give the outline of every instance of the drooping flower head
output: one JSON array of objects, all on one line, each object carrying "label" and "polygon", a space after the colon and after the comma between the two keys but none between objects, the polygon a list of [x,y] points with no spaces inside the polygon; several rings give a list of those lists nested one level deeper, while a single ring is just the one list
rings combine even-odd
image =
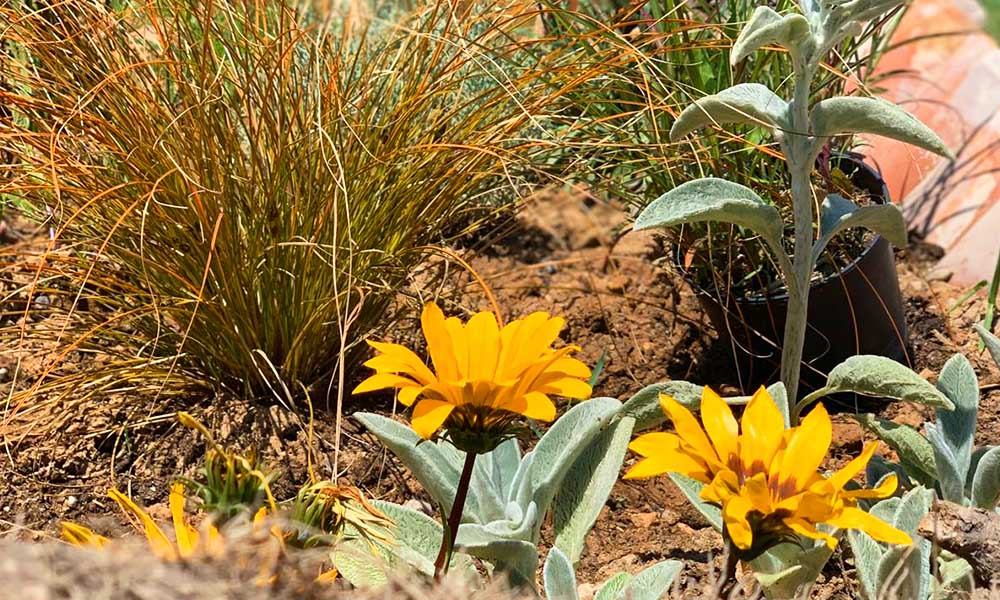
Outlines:
[{"label": "drooping flower head", "polygon": [[844,486],[863,470],[877,448],[877,442],[866,445],[861,454],[831,476],[824,476],[819,470],[831,443],[832,425],[824,406],[818,405],[804,418],[799,426],[786,430],[781,412],[763,387],[752,398],[738,423],[727,403],[706,386],[701,401],[701,423],[683,405],[661,393],[660,404],[677,433],[648,433],[636,438],[628,447],[644,457],[626,473],[625,479],[642,479],[670,472],[683,474],[705,484],[700,499],[722,508],[725,536],[737,547],[743,560],[750,560],[778,543],[794,540],[796,534],[825,541],[831,549],[837,544],[836,538],[817,529],[819,523],[842,529],[860,529],[878,541],[904,545],[912,544],[910,536],[857,507],[857,499],[889,497],[896,490],[897,480],[893,474],[875,489],[846,490]]},{"label": "drooping flower head", "polygon": [[398,389],[400,402],[413,408],[411,424],[415,432],[426,440],[441,434],[464,452],[485,453],[518,432],[516,424],[519,416],[549,422],[555,418],[556,409],[549,395],[578,399],[588,398],[591,393],[589,367],[569,355],[580,349],[574,345],[552,349],[565,320],[542,312],[536,312],[501,327],[492,312],[478,312],[465,325],[456,317],[447,318],[436,304],[430,303],[422,310],[421,323],[433,369],[429,367],[411,350],[401,345],[368,341],[378,354],[364,364],[377,372],[356,387],[354,394],[389,388]]}]

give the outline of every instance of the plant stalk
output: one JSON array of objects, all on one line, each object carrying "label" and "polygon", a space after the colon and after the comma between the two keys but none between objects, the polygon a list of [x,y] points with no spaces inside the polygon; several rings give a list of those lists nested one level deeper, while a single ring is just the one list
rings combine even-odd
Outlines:
[{"label": "plant stalk", "polygon": [[795,84],[792,119],[792,131],[785,132],[784,152],[790,169],[795,232],[794,251],[791,276],[786,283],[789,298],[782,349],[781,378],[790,400],[794,404],[797,399],[803,349],[807,327],[809,285],[813,269],[812,257],[813,233],[813,194],[810,176],[813,168],[810,152],[809,93],[813,71],[809,62],[802,57],[793,57],[795,65]]},{"label": "plant stalk", "polygon": [[447,572],[450,559],[461,521],[463,511],[466,501],[476,458],[476,453],[467,452],[463,468],[456,491],[455,499],[443,533],[442,542],[438,555],[435,561],[435,571],[434,578],[438,582]]},{"label": "plant stalk", "polygon": [[736,572],[739,561],[738,555],[735,546],[729,537],[724,534],[724,544],[723,569],[716,584],[713,596],[719,600],[724,600],[730,596],[732,590],[737,583],[736,578]]}]

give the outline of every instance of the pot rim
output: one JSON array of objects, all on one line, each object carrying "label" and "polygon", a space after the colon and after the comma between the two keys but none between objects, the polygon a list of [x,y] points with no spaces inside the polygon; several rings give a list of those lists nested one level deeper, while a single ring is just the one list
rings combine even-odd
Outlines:
[{"label": "pot rim", "polygon": [[[832,158],[852,163],[862,172],[872,177],[880,190],[876,191],[869,189],[872,200],[879,204],[888,204],[892,202],[886,182],[876,170],[865,162],[862,154],[851,151],[839,151],[833,153]],[[829,284],[857,268],[859,263],[870,254],[875,247],[885,239],[876,232],[874,237],[850,263],[835,273],[826,276],[810,283],[810,293]],[[747,297],[742,296],[731,299],[737,303],[750,305],[787,301],[789,296],[786,290],[771,294]],[[716,298],[710,291],[696,284],[678,264],[676,251],[673,258],[674,267],[692,286],[698,294]]]}]

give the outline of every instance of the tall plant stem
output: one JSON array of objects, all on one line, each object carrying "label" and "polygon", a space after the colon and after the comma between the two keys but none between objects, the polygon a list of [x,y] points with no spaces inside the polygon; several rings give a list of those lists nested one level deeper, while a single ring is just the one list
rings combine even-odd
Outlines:
[{"label": "tall plant stem", "polygon": [[435,580],[439,581],[443,575],[447,573],[448,566],[461,520],[477,455],[471,452],[467,452],[463,468],[456,491],[454,502],[443,533],[441,546],[435,562]]},{"label": "tall plant stem", "polygon": [[795,94],[792,109],[792,131],[784,132],[783,148],[790,169],[795,233],[792,272],[786,275],[786,285],[789,297],[782,351],[781,378],[791,402],[795,403],[800,376],[803,349],[807,327],[809,284],[813,268],[812,258],[813,230],[813,195],[810,177],[812,170],[811,142],[808,103],[813,69],[807,62],[799,57],[793,57],[795,64]]}]

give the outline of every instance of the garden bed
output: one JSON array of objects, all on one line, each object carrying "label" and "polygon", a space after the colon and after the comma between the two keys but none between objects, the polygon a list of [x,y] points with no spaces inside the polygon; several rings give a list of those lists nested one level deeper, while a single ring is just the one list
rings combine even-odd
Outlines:
[{"label": "garden bed", "polygon": [[[592,366],[607,357],[594,394],[625,399],[642,386],[672,378],[703,382],[728,395],[740,392],[725,348],[717,339],[691,290],[677,276],[652,261],[663,253],[656,235],[628,233],[626,211],[580,193],[554,193],[531,201],[515,220],[492,227],[456,248],[488,283],[507,319],[540,309],[567,317],[563,338],[583,347],[578,357]],[[94,397],[74,409],[77,417],[69,426],[45,427],[8,439],[4,477],[0,478],[0,514],[6,530],[20,539],[36,541],[57,537],[59,520],[74,520],[113,536],[129,529],[106,491],[112,484],[128,492],[157,518],[167,519],[166,495],[173,477],[193,474],[204,454],[204,444],[193,432],[178,426],[171,412],[185,408],[200,417],[226,446],[262,449],[267,462],[283,473],[274,491],[279,498],[289,497],[308,474],[309,425],[287,410],[225,398],[211,401],[195,394],[168,402],[145,393],[135,395],[126,390]],[[717,569],[722,540],[666,478],[618,482],[590,537],[578,568],[579,580],[596,584],[623,570],[632,572],[664,558],[681,558],[685,566],[677,585],[684,596],[699,597]],[[934,265],[941,252],[917,241],[898,253],[898,270],[905,300],[914,369],[931,378],[954,352],[964,352],[974,363],[985,391],[979,414],[977,439],[1000,440],[1000,396],[997,370],[977,349],[972,324],[981,318],[983,303],[978,296],[951,310],[964,291],[936,278]],[[397,460],[348,416],[357,410],[396,413],[390,394],[345,399],[337,468],[344,482],[360,486],[373,497],[432,509],[418,484]],[[331,473],[337,441],[337,413],[322,406],[336,401],[316,398],[314,462],[319,472]],[[487,308],[487,301],[475,280],[453,263],[440,291],[443,301],[471,310]],[[827,468],[839,467],[862,449],[863,432],[846,416],[834,416],[834,442]],[[813,597],[855,598],[857,594],[849,560],[832,560]],[[919,427],[931,414],[930,409],[895,402],[878,408],[881,417]],[[46,357],[44,348],[35,348],[22,360],[20,385],[28,385]],[[388,335],[397,340],[416,340],[415,322],[403,322]],[[64,368],[86,370],[93,355],[80,353]],[[414,281],[419,283],[443,267],[435,258]],[[425,299],[432,293],[415,282],[413,291]],[[0,366],[13,370],[12,355],[3,355]]]}]

